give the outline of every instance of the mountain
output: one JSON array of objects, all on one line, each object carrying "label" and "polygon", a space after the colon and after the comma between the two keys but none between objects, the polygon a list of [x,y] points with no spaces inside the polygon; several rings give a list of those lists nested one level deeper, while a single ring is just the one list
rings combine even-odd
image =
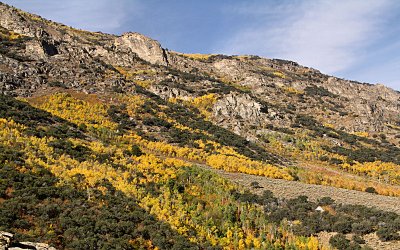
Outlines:
[{"label": "mountain", "polygon": [[[0,230],[13,232],[17,240],[42,241],[58,248],[77,249],[119,248],[124,249],[202,249],[223,248],[232,249],[267,248],[316,249],[326,247],[329,243],[323,243],[323,232],[332,235],[330,244],[336,248],[370,246],[395,250],[399,245],[400,216],[400,93],[387,87],[340,79],[290,61],[249,56],[185,54],[164,49],[158,42],[138,33],[126,33],[120,36],[80,30],[47,20],[0,3],[0,171],[2,178],[0,185]],[[290,195],[302,189],[308,197]],[[279,184],[267,186],[270,179],[279,179]],[[355,233],[357,237],[347,240],[343,234]],[[332,198],[323,197],[329,189]],[[324,213],[315,210],[317,206],[323,207]]]}]

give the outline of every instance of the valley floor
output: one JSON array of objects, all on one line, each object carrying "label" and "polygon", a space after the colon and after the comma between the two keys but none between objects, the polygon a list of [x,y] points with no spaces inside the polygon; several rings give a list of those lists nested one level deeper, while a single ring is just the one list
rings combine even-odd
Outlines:
[{"label": "valley floor", "polygon": [[[269,190],[273,192],[276,197],[287,198],[294,198],[303,195],[307,196],[311,201],[315,201],[323,197],[330,197],[338,203],[358,205],[373,207],[386,211],[395,212],[400,214],[400,197],[392,197],[345,189],[328,186],[316,185],[293,181],[289,181],[280,179],[273,179],[265,177],[245,174],[228,172],[209,168],[204,165],[201,167],[209,169],[230,180],[241,185],[248,187],[255,193],[260,194],[265,190]],[[258,182],[260,187],[255,189],[250,187],[252,182]]]}]

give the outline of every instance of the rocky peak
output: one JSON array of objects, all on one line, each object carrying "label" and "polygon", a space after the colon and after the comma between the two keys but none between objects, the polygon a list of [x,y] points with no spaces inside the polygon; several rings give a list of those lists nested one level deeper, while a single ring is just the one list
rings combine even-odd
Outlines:
[{"label": "rocky peak", "polygon": [[36,15],[30,14],[9,6],[5,4],[0,4],[0,13],[1,11],[0,20],[0,26],[13,31],[20,34],[30,37],[35,37],[41,39],[64,40],[66,39],[62,33],[54,27],[50,26],[51,21],[46,21],[40,17]]},{"label": "rocky peak", "polygon": [[141,58],[153,64],[168,66],[168,62],[166,52],[161,46],[159,42],[143,35],[135,32],[128,32],[119,37],[115,39],[114,44],[116,48],[127,52],[132,52],[136,54]]}]

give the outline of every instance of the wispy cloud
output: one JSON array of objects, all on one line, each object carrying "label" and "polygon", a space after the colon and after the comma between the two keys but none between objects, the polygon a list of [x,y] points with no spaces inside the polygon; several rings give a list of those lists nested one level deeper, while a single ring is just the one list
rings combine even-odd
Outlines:
[{"label": "wispy cloud", "polygon": [[254,25],[240,29],[224,46],[223,51],[230,54],[256,54],[293,60],[305,65],[317,68],[324,72],[333,74],[349,67],[363,58],[365,50],[369,44],[380,37],[380,29],[385,20],[385,15],[394,1],[356,0],[322,1],[287,1],[277,5],[270,5],[250,4],[237,6],[230,10],[243,15],[255,15],[260,21]]},{"label": "wispy cloud", "polygon": [[[63,1],[63,2],[51,0],[23,1],[19,0],[6,0],[3,1],[16,7],[20,7],[29,12],[38,13],[46,18],[78,28],[94,31],[113,32],[120,30],[128,16],[129,15],[140,13],[139,3],[135,0],[124,0],[111,2],[107,0],[85,0],[87,1],[75,0]],[[134,4],[136,8],[132,8]],[[135,9],[135,13],[131,12]]]}]

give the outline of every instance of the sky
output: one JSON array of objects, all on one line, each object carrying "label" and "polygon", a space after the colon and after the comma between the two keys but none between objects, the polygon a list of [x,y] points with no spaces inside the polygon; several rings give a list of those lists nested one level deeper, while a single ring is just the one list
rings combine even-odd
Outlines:
[{"label": "sky", "polygon": [[185,53],[207,53],[236,55],[243,54],[290,60],[319,70],[324,73],[351,80],[372,83],[381,83],[400,91],[400,1],[396,0],[227,0],[62,0],[5,0],[4,2],[26,11],[37,14],[45,18],[78,28],[93,31],[100,31],[119,35],[129,31],[139,32],[159,41],[164,48]]}]

